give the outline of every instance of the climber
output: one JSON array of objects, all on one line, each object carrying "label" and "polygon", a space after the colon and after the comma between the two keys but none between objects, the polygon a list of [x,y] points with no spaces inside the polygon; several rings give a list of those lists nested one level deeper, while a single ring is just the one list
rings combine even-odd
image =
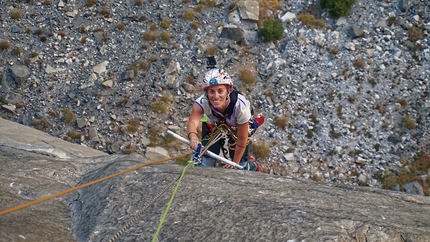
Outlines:
[{"label": "climber", "polygon": [[[250,103],[244,96],[234,89],[231,77],[223,70],[212,68],[205,75],[202,81],[202,88],[204,92],[193,104],[187,127],[188,138],[190,141],[190,148],[196,150],[199,144],[205,146],[208,142],[210,136],[214,128],[218,125],[224,124],[230,130],[235,133],[228,136],[228,141],[224,140],[220,140],[210,146],[209,150],[218,155],[222,150],[226,158],[242,166],[247,170],[258,171],[262,171],[261,166],[256,162],[254,157],[249,156],[250,136],[255,130],[260,125],[264,122],[264,118],[260,117],[253,119],[251,113],[251,107]],[[203,154],[202,161],[202,166],[216,166],[216,159]],[[200,122],[202,122],[202,142],[200,142],[197,132],[197,128]],[[225,163],[223,168],[234,168],[236,167]]]}]

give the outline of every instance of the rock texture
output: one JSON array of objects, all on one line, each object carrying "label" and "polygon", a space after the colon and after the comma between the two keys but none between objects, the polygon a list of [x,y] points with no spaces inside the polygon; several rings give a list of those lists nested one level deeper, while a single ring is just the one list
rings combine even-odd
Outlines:
[{"label": "rock texture", "polygon": [[[368,241],[430,241],[430,218],[427,212],[430,208],[430,198],[374,188],[343,185],[325,185],[304,179],[243,171],[195,167],[187,170],[158,237],[158,241]],[[148,166],[77,191],[0,217],[0,237],[5,241],[108,241],[131,221],[136,221],[113,241],[151,241],[174,187],[169,188],[152,205],[148,205],[166,186],[177,179],[182,172],[183,166],[166,163]],[[92,149],[57,140],[56,148],[64,153],[72,153],[78,146],[81,155],[64,159],[35,150],[30,151],[21,145],[16,145],[23,136],[36,142],[41,132],[13,123],[8,123],[9,127],[22,129],[20,134],[10,134],[0,128],[0,169],[1,173],[0,202],[2,210],[44,197],[112,174],[146,162],[145,158],[139,155],[100,155]],[[134,216],[147,207],[144,212],[134,220]]]},{"label": "rock texture", "polygon": [[[185,137],[185,126],[193,100],[200,94],[200,81],[206,69],[206,56],[214,54],[218,62],[217,66],[227,70],[240,90],[251,100],[256,111],[266,117],[265,123],[253,137],[254,143],[270,145],[270,157],[258,159],[270,174],[310,179],[326,184],[364,185],[377,188],[384,187],[424,195],[430,194],[430,160],[417,171],[412,164],[420,154],[430,154],[430,37],[430,2],[421,0],[357,0],[348,16],[332,19],[316,0],[283,1],[279,7],[261,6],[255,0],[237,1],[93,1],[63,0],[39,1],[0,1],[0,18],[2,25],[0,59],[0,117],[44,131],[55,137],[111,154],[137,153],[150,159],[188,153],[190,147],[170,141],[165,132],[170,127]],[[264,42],[259,33],[257,21],[268,17],[280,18],[284,30],[284,37],[276,42]],[[298,16],[306,12],[320,21],[321,27],[300,21]],[[241,81],[242,68],[253,73],[256,82],[251,85]],[[385,174],[397,176],[408,174],[401,182],[381,183]],[[49,154],[57,152],[54,143],[45,144],[37,143]],[[285,126],[277,122],[279,117],[286,119]],[[26,150],[38,149],[36,145]]]}]

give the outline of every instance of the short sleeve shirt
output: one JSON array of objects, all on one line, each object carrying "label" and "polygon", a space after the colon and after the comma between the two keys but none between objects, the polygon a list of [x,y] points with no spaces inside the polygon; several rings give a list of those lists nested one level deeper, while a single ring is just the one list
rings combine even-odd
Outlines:
[{"label": "short sleeve shirt", "polygon": [[[244,124],[250,120],[251,116],[250,102],[242,95],[238,94],[237,101],[233,109],[231,116],[225,119],[226,124],[233,127],[237,127],[239,125]],[[221,117],[225,116],[210,105],[210,103],[205,93],[203,95],[196,99],[195,103],[196,103],[202,108],[204,112],[212,122],[217,122],[219,121],[218,117],[213,114],[216,113]]]}]

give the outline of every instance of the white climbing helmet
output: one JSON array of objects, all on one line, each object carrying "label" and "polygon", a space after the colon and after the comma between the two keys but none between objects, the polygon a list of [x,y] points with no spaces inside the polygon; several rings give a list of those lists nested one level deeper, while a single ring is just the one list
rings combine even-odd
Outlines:
[{"label": "white climbing helmet", "polygon": [[205,91],[208,87],[220,84],[222,84],[227,85],[231,90],[233,87],[233,83],[231,77],[223,70],[222,70],[215,68],[216,69],[212,69],[207,72],[206,73],[202,81],[202,89]]}]

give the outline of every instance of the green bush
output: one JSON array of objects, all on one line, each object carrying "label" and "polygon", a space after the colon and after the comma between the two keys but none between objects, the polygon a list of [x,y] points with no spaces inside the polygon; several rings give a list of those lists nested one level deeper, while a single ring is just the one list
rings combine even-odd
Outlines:
[{"label": "green bush", "polygon": [[260,34],[261,34],[265,41],[273,41],[280,40],[283,36],[284,29],[282,23],[279,19],[268,19],[263,22],[263,26],[260,29]]},{"label": "green bush", "polygon": [[349,14],[351,9],[355,2],[355,0],[320,0],[320,2],[321,6],[328,9],[329,13],[332,17],[338,17],[345,16]]}]

